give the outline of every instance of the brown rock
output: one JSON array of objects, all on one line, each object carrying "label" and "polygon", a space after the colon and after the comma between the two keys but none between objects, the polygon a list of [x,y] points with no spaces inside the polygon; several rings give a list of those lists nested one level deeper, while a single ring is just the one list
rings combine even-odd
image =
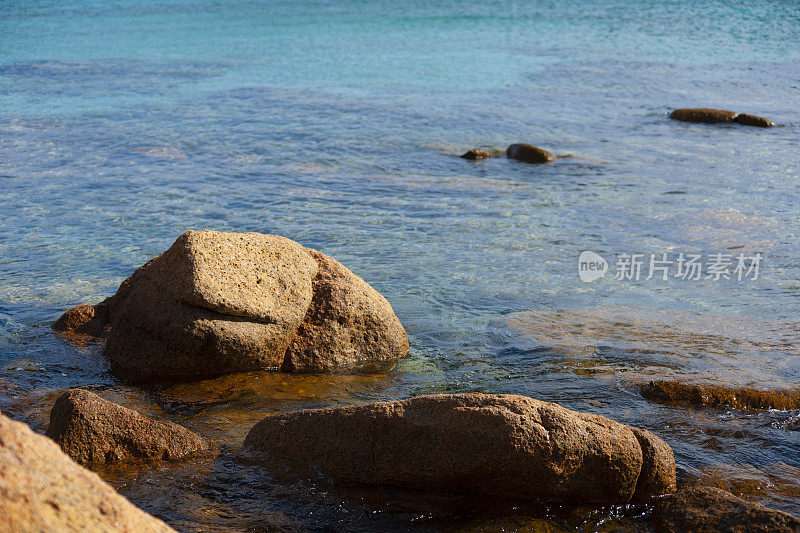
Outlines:
[{"label": "brown rock", "polygon": [[669,118],[676,120],[687,122],[706,123],[722,123],[731,122],[736,118],[737,113],[732,111],[703,108],[684,108],[682,109],[677,109],[671,113]]},{"label": "brown rock", "polygon": [[485,159],[493,156],[487,151],[483,149],[479,148],[475,148],[468,151],[459,157],[470,160],[474,160]]},{"label": "brown rock", "polygon": [[103,305],[94,306],[90,305],[80,305],[67,310],[52,326],[54,330],[61,331],[65,331],[71,333],[78,333],[98,337],[102,335],[108,322],[108,308]]},{"label": "brown rock", "polygon": [[[402,327],[387,301],[366,283],[333,259],[283,237],[253,233],[226,233],[210,231],[189,231],[178,238],[172,247],[137,270],[108,301],[110,312],[110,330],[105,350],[110,360],[112,372],[129,379],[199,377],[256,369],[299,369],[321,371],[390,361],[408,353],[408,340]],[[342,351],[322,354],[322,347]]]},{"label": "brown rock", "polygon": [[379,293],[341,264],[317,251],[305,249],[316,260],[318,271],[312,283],[313,298],[292,342],[287,349],[282,366],[283,371],[298,371],[328,370],[350,366],[366,366],[384,361],[384,357],[395,358],[408,352],[409,346],[405,331],[388,303]]},{"label": "brown rock", "polygon": [[86,390],[73,389],[65,392],[58,397],[52,410],[47,436],[59,444],[64,452],[77,462],[87,466],[96,463],[110,463],[134,459],[152,459],[179,460],[208,448],[201,437],[174,423],[153,421],[137,412],[108,401]]},{"label": "brown rock", "polygon": [[[516,395],[462,394],[441,394],[360,406],[299,411],[267,417],[255,426],[247,436],[242,451],[244,456],[277,470],[289,468],[322,473],[341,482],[393,485],[417,489],[483,494],[529,499],[556,498],[565,500],[626,502],[633,496],[643,469],[642,446],[631,428],[600,416],[571,411],[558,405]],[[674,476],[674,458],[670,464],[656,465],[660,473],[644,472],[649,481],[641,486],[648,494],[669,483],[656,480]],[[654,463],[670,448],[656,445],[657,437],[650,435],[646,440],[660,451],[648,455],[648,463]]]},{"label": "brown rock", "polygon": [[800,390],[785,390],[767,391],[744,388],[730,388],[712,385],[696,385],[670,381],[658,380],[642,386],[641,391],[643,397],[656,402],[677,405],[705,406],[718,407],[731,407],[741,409],[772,409],[789,410],[800,409]]},{"label": "brown rock", "polygon": [[709,487],[695,487],[681,490],[660,500],[655,506],[652,517],[656,531],[666,533],[701,532],[745,533],[756,532],[800,532],[800,519],[789,514],[770,509],[760,504],[748,502],[720,489]]},{"label": "brown rock", "polygon": [[523,162],[537,164],[548,163],[556,160],[556,156],[553,154],[547,151],[529,144],[512,144],[507,149],[506,153],[508,158],[518,160]]},{"label": "brown rock", "polygon": [[637,483],[634,495],[637,500],[644,501],[655,497],[673,493],[676,489],[676,466],[673,451],[663,440],[646,430],[638,428],[630,427],[640,444],[643,456],[643,465]]},{"label": "brown rock", "polygon": [[775,123],[768,119],[761,117],[753,115],[747,114],[738,114],[734,119],[738,124],[765,128],[770,127],[774,127]]},{"label": "brown rock", "polygon": [[169,526],[135,507],[96,475],[73,462],[50,440],[33,432],[27,426],[0,415],[0,531],[16,532],[71,531],[173,532]]}]

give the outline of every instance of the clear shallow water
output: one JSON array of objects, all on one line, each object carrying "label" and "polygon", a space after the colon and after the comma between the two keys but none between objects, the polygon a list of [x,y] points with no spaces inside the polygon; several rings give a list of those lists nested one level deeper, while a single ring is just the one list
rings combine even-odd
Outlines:
[{"label": "clear shallow water", "polygon": [[[591,411],[654,430],[674,447],[683,479],[703,478],[775,507],[800,514],[797,455],[800,433],[779,427],[795,413],[676,409],[648,403],[637,394],[638,383],[660,377],[771,388],[798,383],[799,209],[797,186],[800,163],[800,9],[794,3],[617,3],[610,5],[494,2],[471,6],[462,3],[312,2],[78,2],[5,2],[0,10],[0,387],[0,410],[42,429],[57,390],[70,385],[90,386],[111,399],[187,425],[220,443],[223,453],[200,468],[189,465],[105,473],[136,504],[182,529],[266,527],[275,513],[307,529],[333,529],[410,528],[522,527],[535,517],[563,527],[644,527],[643,509],[563,509],[417,495],[273,480],[234,461],[231,454],[252,425],[268,412],[447,391],[517,392]],[[388,375],[353,377],[236,376],[198,384],[135,390],[109,376],[97,346],[77,346],[54,335],[48,326],[67,306],[98,301],[114,291],[122,279],[189,228],[278,233],[338,258],[387,297],[408,331],[413,353]],[[575,265],[582,250],[594,250],[610,260],[621,253],[764,253],[758,281],[604,281],[582,284]],[[714,106],[768,116],[784,127],[769,129],[681,124],[666,119],[671,108]],[[527,166],[502,158],[473,164],[453,156],[474,146],[503,148],[513,142],[530,142],[567,157],[547,166]]]}]

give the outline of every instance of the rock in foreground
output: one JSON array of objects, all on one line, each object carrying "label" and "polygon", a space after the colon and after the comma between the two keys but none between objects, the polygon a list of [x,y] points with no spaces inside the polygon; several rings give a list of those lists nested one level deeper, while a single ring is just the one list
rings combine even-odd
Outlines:
[{"label": "rock in foreground", "polygon": [[33,432],[27,426],[0,415],[0,531],[17,532],[74,531],[173,532],[166,524],[138,509],[93,473],[74,463],[50,440]]},{"label": "rock in foreground", "polygon": [[731,407],[741,409],[772,409],[789,410],[800,409],[800,390],[785,390],[767,391],[744,388],[731,388],[712,385],[702,385],[688,384],[671,381],[658,380],[649,382],[641,388],[642,396],[650,400],[665,404],[680,405],[720,407]]},{"label": "rock in foreground", "polygon": [[385,363],[407,354],[409,346],[405,331],[388,303],[378,292],[334,259],[279,236],[250,233],[227,233],[211,231],[190,231],[180,236],[168,250],[136,270],[105,303],[109,310],[109,331],[105,349],[114,374],[133,380],[183,378],[219,375],[235,371],[268,369],[326,371]]},{"label": "rock in foreground", "polygon": [[553,154],[547,151],[529,144],[512,144],[507,149],[506,153],[508,158],[514,159],[525,163],[540,164],[552,162],[556,160],[556,156]]},{"label": "rock in foreground", "polygon": [[73,388],[58,396],[51,413],[47,436],[59,444],[64,452],[77,462],[87,466],[97,463],[111,463],[134,459],[153,459],[178,460],[207,449],[207,445],[201,437],[174,423],[154,421],[137,412],[108,401],[88,391]]},{"label": "rock in foreground", "polygon": [[708,532],[738,533],[765,532],[779,533],[800,532],[800,519],[789,514],[770,509],[760,504],[745,501],[721,489],[709,487],[695,487],[681,490],[660,500],[656,505],[653,512],[653,521],[656,531],[665,533]]},{"label": "rock in foreground", "polygon": [[643,499],[675,490],[675,462],[669,447],[652,434],[642,435],[657,451],[644,452],[634,429],[600,416],[572,411],[551,403],[517,395],[443,394],[361,406],[300,411],[267,417],[249,432],[242,451],[244,457],[260,462],[272,469],[297,468],[305,473],[320,472],[340,482],[392,485],[416,489],[482,494],[528,499],[547,498],[575,501],[627,502],[634,496]]}]

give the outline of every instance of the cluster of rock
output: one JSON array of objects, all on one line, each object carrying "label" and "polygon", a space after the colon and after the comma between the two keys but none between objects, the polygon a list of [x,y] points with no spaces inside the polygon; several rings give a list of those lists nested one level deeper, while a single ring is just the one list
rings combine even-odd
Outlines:
[{"label": "cluster of rock", "polygon": [[743,125],[760,127],[764,128],[776,126],[774,122],[765,118],[753,115],[725,110],[702,108],[682,108],[674,110],[670,115],[671,119],[687,122],[704,123],[737,123]]},{"label": "cluster of rock", "polygon": [[556,160],[557,156],[545,150],[529,144],[519,143],[510,145],[505,152],[497,150],[490,151],[480,148],[474,148],[461,155],[462,158],[470,160],[479,160],[499,156],[505,153],[508,158],[517,160],[525,163],[538,164],[550,163]]},{"label": "cluster of rock", "polygon": [[251,233],[227,233],[211,231],[190,231],[180,236],[168,250],[145,264],[122,283],[116,294],[96,306],[80,306],[66,312],[54,326],[58,329],[106,337],[105,350],[114,374],[131,380],[189,378],[260,369],[290,371],[327,371],[376,365],[392,361],[408,353],[408,339],[389,303],[373,288],[334,259],[280,236]]},{"label": "cluster of rock", "polygon": [[134,533],[146,531],[161,532],[175,531],[164,523],[138,509],[95,474],[72,461],[53,441],[35,433],[25,424],[13,421],[0,414],[0,531],[17,532],[61,531],[118,531]]},{"label": "cluster of rock", "polygon": [[[576,502],[655,502],[654,521],[662,531],[709,529],[742,531],[765,524],[776,530],[797,530],[798,519],[710,489],[676,492],[675,458],[669,445],[652,433],[598,416],[518,395],[442,394],[358,406],[308,410],[268,416],[249,431],[240,455],[276,473],[286,470],[324,475],[335,481],[527,499],[551,499]],[[184,378],[254,369],[279,369],[285,371],[350,369],[394,360],[408,352],[408,338],[388,302],[370,286],[332,258],[276,235],[186,232],[167,251],[145,264],[124,281],[115,295],[96,306],[80,306],[67,311],[53,327],[66,331],[103,337],[113,373],[126,378]],[[176,424],[155,420],[76,388],[60,394],[52,409],[47,439],[0,415],[0,530],[103,529],[170,531],[168,526],[137,509],[83,467],[123,461],[186,460],[212,448],[203,438]],[[708,398],[703,392],[653,382],[642,391],[651,397]],[[511,145],[507,155],[532,162],[553,155],[527,145]]]},{"label": "cluster of rock", "polygon": [[[754,115],[724,110],[705,108],[681,108],[674,111],[668,116],[672,119],[685,122],[704,123],[729,123],[766,128],[777,126],[774,122],[766,118]],[[481,160],[500,156],[504,153],[508,158],[531,164],[543,164],[555,161],[558,157],[548,151],[529,144],[521,143],[516,143],[509,146],[504,152],[496,149],[489,150],[482,148],[472,148],[459,157],[469,160]]]}]

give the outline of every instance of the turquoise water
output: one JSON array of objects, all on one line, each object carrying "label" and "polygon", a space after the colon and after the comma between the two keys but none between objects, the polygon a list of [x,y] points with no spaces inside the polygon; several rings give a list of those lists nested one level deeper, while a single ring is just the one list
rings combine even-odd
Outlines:
[{"label": "turquoise water", "polygon": [[[799,199],[800,7],[796,2],[704,3],[616,2],[597,7],[590,2],[243,2],[118,0],[113,2],[6,1],[0,4],[0,387],[0,410],[42,429],[56,389],[73,385],[89,386],[114,399],[187,425],[221,443],[224,453],[201,474],[186,466],[106,475],[133,502],[182,529],[266,527],[265,511],[280,513],[308,529],[431,528],[508,520],[505,528],[536,515],[563,527],[617,523],[639,528],[641,509],[529,509],[496,502],[480,512],[476,502],[298,484],[281,484],[237,464],[230,454],[252,424],[268,412],[445,391],[520,392],[651,429],[674,446],[682,479],[706,476],[766,504],[800,514],[800,433],[782,427],[795,413],[673,409],[640,398],[637,384],[658,377],[772,388],[794,386],[800,377]],[[277,385],[273,376],[261,376],[258,387],[245,380],[139,391],[109,376],[97,346],[70,345],[48,329],[67,306],[100,301],[134,270],[189,228],[278,233],[334,256],[365,279],[389,299],[409,334],[413,354],[385,376],[289,378]],[[764,254],[758,280],[669,280],[580,282],[576,258],[589,249],[611,261],[621,253]],[[716,107],[767,116],[782,126],[772,129],[684,124],[666,119],[675,107]],[[472,163],[453,156],[475,146],[502,148],[513,142],[528,142],[566,156],[548,166],[529,166],[501,158]]]}]

